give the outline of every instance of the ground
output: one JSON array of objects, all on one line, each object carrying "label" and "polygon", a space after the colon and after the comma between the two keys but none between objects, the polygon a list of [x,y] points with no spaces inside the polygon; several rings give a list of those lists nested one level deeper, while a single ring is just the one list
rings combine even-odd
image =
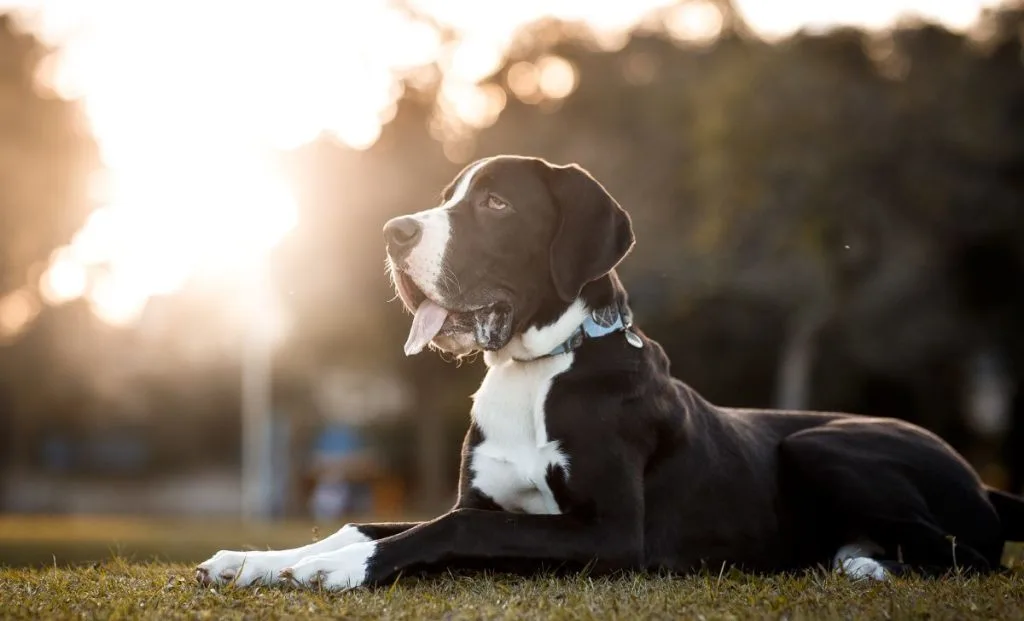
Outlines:
[{"label": "ground", "polygon": [[[161,545],[154,538],[169,534],[152,528],[133,531],[127,522],[118,529],[128,542],[100,553],[81,536],[78,548],[56,538],[70,529],[66,524],[56,532],[38,519],[33,529],[6,522],[0,530],[0,562],[9,564],[12,539],[20,541],[20,566],[0,568],[0,615],[5,618],[130,617],[173,618],[234,618],[260,616],[327,616],[360,619],[464,618],[617,619],[643,618],[746,619],[849,619],[853,618],[1024,619],[1024,549],[1014,546],[1005,557],[1012,570],[1000,575],[977,577],[954,574],[939,580],[907,578],[884,583],[854,582],[824,571],[766,578],[730,571],[705,573],[687,577],[629,574],[606,577],[544,575],[532,578],[503,575],[444,575],[437,577],[407,576],[384,586],[336,594],[274,587],[247,589],[200,587],[193,581],[192,562],[145,561],[141,551]],[[105,559],[85,564],[64,564],[59,560],[42,563],[45,550],[73,550],[77,555],[102,554]],[[164,544],[179,561],[209,554],[210,541],[203,539],[183,548]],[[96,523],[83,526],[84,533],[97,533]],[[115,532],[110,522],[97,532]],[[209,538],[228,537],[215,531]],[[168,529],[180,536],[184,529]],[[250,532],[235,538],[256,537]],[[287,528],[274,531],[292,534]]]},{"label": "ground", "polygon": [[841,577],[820,572],[805,575],[762,578],[737,573],[709,574],[680,578],[631,574],[607,578],[542,576],[530,579],[501,575],[407,578],[382,587],[334,594],[278,588],[199,588],[192,579],[190,565],[150,563],[140,564],[114,560],[99,565],[74,569],[0,570],[4,617],[32,618],[83,617],[235,618],[249,616],[330,616],[358,619],[480,618],[605,619],[641,618],[756,619],[848,619],[852,618],[1011,619],[1024,617],[1024,572],[980,579],[954,576],[944,580],[896,580],[890,583],[853,583]]}]

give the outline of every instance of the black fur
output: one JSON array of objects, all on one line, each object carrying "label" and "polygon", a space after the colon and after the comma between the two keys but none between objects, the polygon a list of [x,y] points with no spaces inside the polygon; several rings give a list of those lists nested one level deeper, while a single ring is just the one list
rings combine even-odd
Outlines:
[{"label": "black fur", "polygon": [[[559,565],[686,571],[729,564],[756,571],[796,570],[830,564],[838,547],[868,538],[885,549],[877,558],[893,570],[916,569],[942,571],[954,567],[983,571],[998,569],[1005,540],[1024,539],[1024,501],[984,487],[973,469],[938,436],[902,421],[841,414],[728,409],[711,404],[670,374],[669,362],[660,346],[643,336],[643,348],[631,347],[620,333],[582,343],[569,370],[554,379],[545,404],[547,434],[569,456],[571,474],[552,466],[547,479],[562,514],[536,515],[506,512],[471,484],[472,448],[484,440],[479,428],[472,423],[464,445],[459,497],[451,513],[417,525],[362,525],[361,531],[379,542],[368,564],[368,582],[382,582],[409,568],[466,566],[499,568]],[[488,162],[467,201],[453,210],[453,238],[445,258],[461,288],[447,293],[463,302],[498,301],[507,306],[511,334],[553,322],[579,294],[591,309],[614,303],[628,309],[626,292],[612,269],[634,244],[628,217],[598,183],[578,167],[554,167],[538,159],[503,157]],[[499,215],[473,208],[489,192],[498,193],[516,209]]]},{"label": "black fur", "polygon": [[599,182],[576,164],[562,167],[553,167],[547,174],[549,188],[559,209],[559,221],[555,235],[550,245],[550,270],[555,288],[562,302],[574,302],[585,285],[611,272],[633,247],[635,241],[629,216]]}]

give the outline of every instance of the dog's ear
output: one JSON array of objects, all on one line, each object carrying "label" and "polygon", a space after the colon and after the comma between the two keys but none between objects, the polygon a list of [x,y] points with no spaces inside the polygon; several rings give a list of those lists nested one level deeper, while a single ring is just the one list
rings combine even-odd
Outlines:
[{"label": "dog's ear", "polygon": [[549,166],[549,186],[559,212],[559,220],[550,250],[550,267],[555,289],[562,300],[568,302],[575,300],[586,284],[607,274],[629,253],[635,241],[630,217],[600,183],[576,163],[565,166]]}]

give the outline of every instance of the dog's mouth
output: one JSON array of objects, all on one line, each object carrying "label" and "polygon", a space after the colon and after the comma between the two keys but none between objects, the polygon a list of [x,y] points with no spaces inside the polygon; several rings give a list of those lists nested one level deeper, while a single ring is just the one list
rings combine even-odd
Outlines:
[{"label": "dog's mouth", "polygon": [[394,273],[395,286],[403,303],[414,315],[409,334],[404,347],[406,355],[410,356],[419,353],[437,336],[450,336],[466,334],[477,334],[478,330],[478,314],[492,311],[502,304],[498,303],[456,309],[448,307],[428,297],[404,271],[396,269]]}]

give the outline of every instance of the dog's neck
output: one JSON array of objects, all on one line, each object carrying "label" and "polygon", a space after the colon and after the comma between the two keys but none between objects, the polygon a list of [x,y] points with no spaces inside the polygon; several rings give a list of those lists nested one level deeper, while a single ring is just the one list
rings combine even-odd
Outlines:
[{"label": "dog's neck", "polygon": [[585,325],[594,310],[610,309],[621,323],[623,329],[628,328],[632,321],[626,293],[616,274],[612,273],[585,286],[579,297],[551,322],[541,326],[531,326],[521,333],[514,336],[502,350],[484,352],[484,360],[489,368],[509,363],[528,364],[535,361],[570,352],[574,349],[573,337],[583,331],[586,336],[593,336]]}]

